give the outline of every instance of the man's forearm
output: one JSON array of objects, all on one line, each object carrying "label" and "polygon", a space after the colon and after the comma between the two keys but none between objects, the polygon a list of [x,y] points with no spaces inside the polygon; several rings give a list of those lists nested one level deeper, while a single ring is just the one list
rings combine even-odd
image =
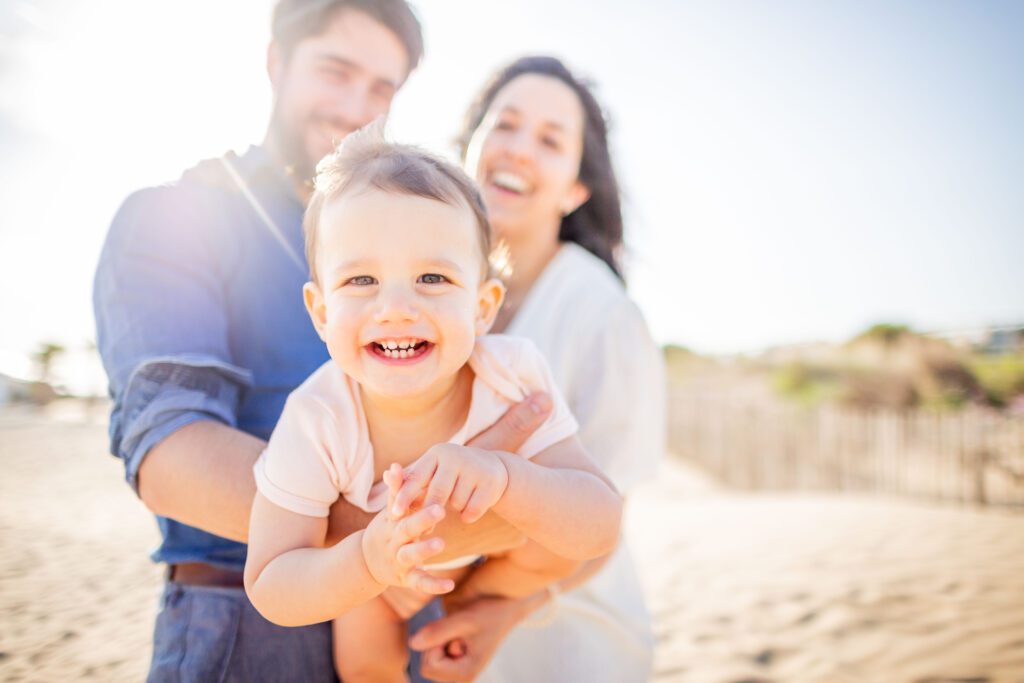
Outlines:
[{"label": "man's forearm", "polygon": [[[151,450],[142,461],[139,472],[140,497],[151,511],[228,539],[244,542],[248,539],[249,516],[256,489],[252,467],[266,445],[264,441],[218,422],[200,421],[186,426],[170,435]],[[446,519],[437,530],[446,539],[446,550],[442,557],[489,553],[510,548],[522,543],[524,536],[507,523],[490,515],[489,524],[483,519],[472,525],[451,522],[451,531],[440,532],[450,524]],[[480,448],[516,450],[547,417],[551,410],[550,401],[545,394],[537,394],[509,409],[500,421],[470,441]],[[340,499],[332,508],[326,544],[333,545],[352,533],[366,527],[373,516]]]},{"label": "man's forearm", "polygon": [[[188,425],[170,435],[150,451],[141,464],[139,474],[139,492],[144,503],[156,514],[170,518],[219,536],[244,543],[248,537],[250,513],[256,488],[252,470],[254,464],[267,443],[260,439],[215,421],[200,421]],[[373,516],[340,499],[331,509],[327,539],[327,545],[333,545],[352,533],[366,527]]]},{"label": "man's forearm", "polygon": [[533,541],[522,547],[489,559],[474,570],[459,586],[454,597],[457,602],[483,595],[517,598],[528,596],[560,580],[574,575],[584,563],[559,557]]},{"label": "man's forearm", "polygon": [[139,494],[146,506],[153,512],[228,539],[245,542],[248,536],[249,516],[256,489],[252,468],[267,442],[218,422],[206,420],[189,424],[174,432],[151,450],[142,461],[139,472]]}]

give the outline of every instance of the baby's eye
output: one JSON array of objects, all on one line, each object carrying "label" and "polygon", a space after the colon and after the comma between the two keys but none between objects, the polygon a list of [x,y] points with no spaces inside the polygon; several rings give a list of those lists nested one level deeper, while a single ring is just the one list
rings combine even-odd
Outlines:
[{"label": "baby's eye", "polygon": [[345,284],[359,286],[368,286],[376,284],[376,279],[371,276],[361,275],[348,279]]},{"label": "baby's eye", "polygon": [[418,279],[418,283],[429,284],[440,284],[449,281],[446,277],[442,275],[434,273],[422,274]]}]

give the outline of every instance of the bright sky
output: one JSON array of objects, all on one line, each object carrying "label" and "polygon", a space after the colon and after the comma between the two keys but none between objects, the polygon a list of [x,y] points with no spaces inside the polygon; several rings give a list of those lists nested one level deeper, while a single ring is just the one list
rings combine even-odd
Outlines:
[{"label": "bright sky", "polygon": [[[449,153],[466,105],[493,69],[524,53],[554,53],[599,83],[598,95],[612,115],[614,156],[627,195],[630,290],[645,312],[657,339],[719,354],[790,342],[843,339],[876,321],[899,321],[930,330],[1024,321],[1024,79],[1024,3],[907,1],[625,2],[606,0],[420,0],[415,3],[426,30],[428,58],[394,103],[392,136]],[[271,101],[263,68],[271,0],[144,2],[137,0],[8,0],[0,6],[0,370],[44,339],[80,346],[92,337],[91,276],[109,220],[125,195],[137,187],[173,179],[199,159],[261,140]]]}]

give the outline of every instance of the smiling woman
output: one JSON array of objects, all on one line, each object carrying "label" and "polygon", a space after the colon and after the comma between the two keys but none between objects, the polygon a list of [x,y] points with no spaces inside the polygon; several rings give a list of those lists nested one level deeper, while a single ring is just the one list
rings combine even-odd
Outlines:
[{"label": "smiling woman", "polygon": [[[628,299],[618,276],[616,256],[623,236],[617,186],[609,155],[603,114],[588,88],[554,58],[537,57],[519,60],[498,73],[470,109],[463,137],[466,168],[479,181],[497,236],[508,243],[513,272],[507,281],[512,306],[497,319],[496,329],[534,340],[552,367],[553,376],[580,425],[580,440],[623,495],[654,472],[664,447],[664,377],[660,355],[636,306]],[[626,544],[622,542],[612,554],[588,563],[553,587],[513,600],[481,599],[457,605],[444,620],[424,627],[412,644],[425,650],[426,674],[444,680],[472,679],[494,683],[537,681],[641,682],[650,676],[653,648],[650,620]],[[458,657],[445,643],[462,640],[465,651]],[[527,617],[540,608],[544,616]]]}]

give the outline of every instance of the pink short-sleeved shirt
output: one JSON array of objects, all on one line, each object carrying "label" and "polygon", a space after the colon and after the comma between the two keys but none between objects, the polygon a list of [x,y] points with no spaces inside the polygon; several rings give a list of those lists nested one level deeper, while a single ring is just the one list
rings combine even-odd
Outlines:
[{"label": "pink short-sleeved shirt", "polygon": [[[268,445],[253,467],[258,490],[276,505],[299,514],[324,518],[339,496],[369,513],[383,509],[387,495],[386,485],[374,479],[374,457],[357,383],[329,360],[290,395]],[[502,335],[486,335],[478,338],[468,364],[474,372],[471,402],[466,422],[448,442],[462,444],[496,422],[508,408],[536,390],[550,393],[554,407],[551,415],[517,452],[528,458],[577,433],[578,425],[557,388],[546,363],[537,348],[527,339]]]}]

